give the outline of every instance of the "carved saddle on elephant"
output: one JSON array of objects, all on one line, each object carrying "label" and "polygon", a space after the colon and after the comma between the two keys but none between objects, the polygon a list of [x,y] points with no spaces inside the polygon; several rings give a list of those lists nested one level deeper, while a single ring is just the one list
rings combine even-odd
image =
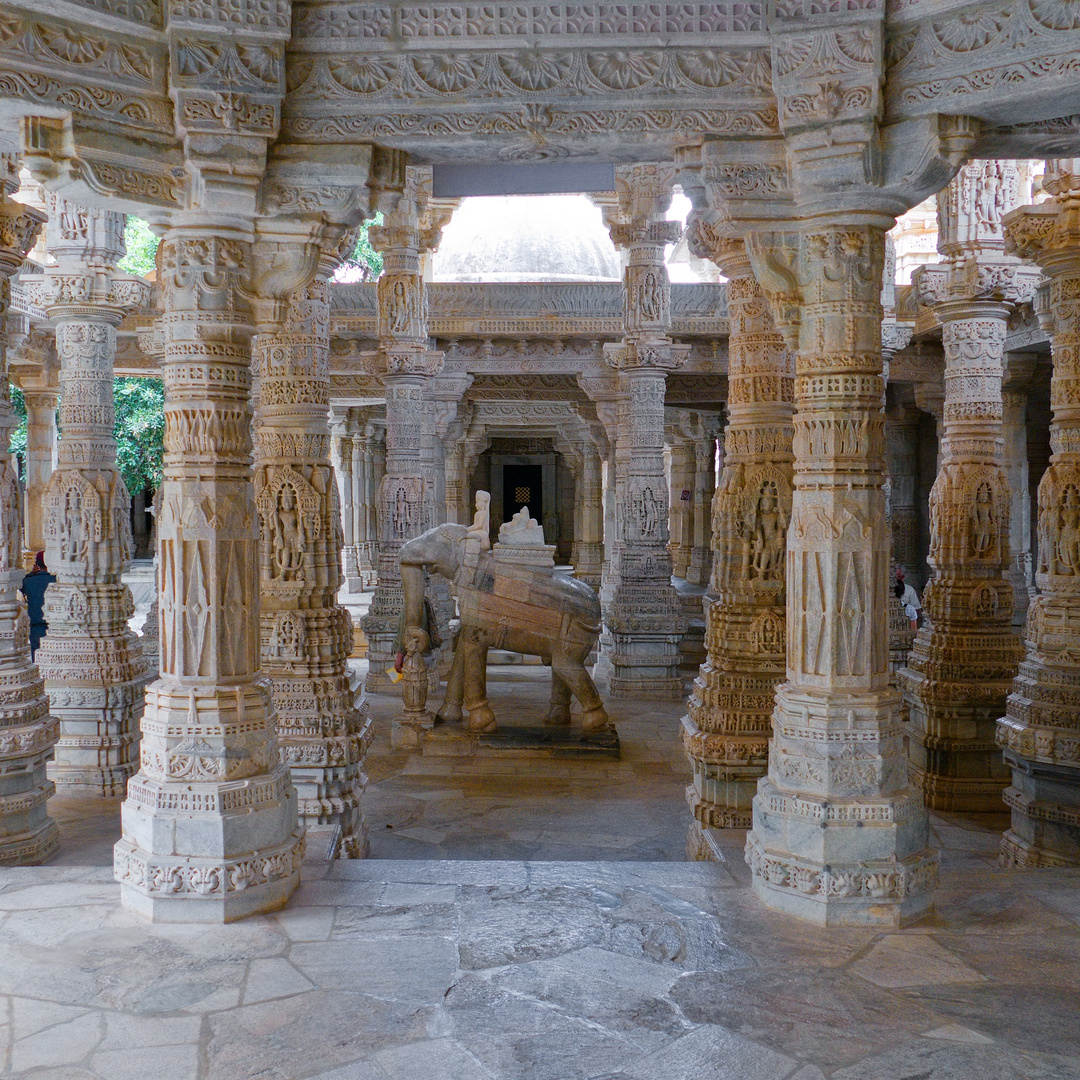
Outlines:
[{"label": "carved saddle on elephant", "polygon": [[[523,628],[540,641],[560,641],[566,645],[579,645],[588,651],[593,647],[601,629],[600,607],[594,592],[586,587],[574,598],[576,610],[567,610],[567,586],[575,584],[574,579],[556,577],[554,571],[545,567],[516,565],[487,551],[468,552],[453,582],[463,625],[478,627],[477,644],[496,649],[507,648],[506,637],[514,631],[519,638]],[[535,654],[550,659],[549,650],[539,648]]]}]

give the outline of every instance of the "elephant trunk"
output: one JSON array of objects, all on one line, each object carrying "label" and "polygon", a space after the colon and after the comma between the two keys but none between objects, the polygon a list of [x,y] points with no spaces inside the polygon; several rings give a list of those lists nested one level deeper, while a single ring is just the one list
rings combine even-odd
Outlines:
[{"label": "elephant trunk", "polygon": [[400,568],[403,591],[403,622],[405,627],[423,627],[424,577],[424,570],[422,565],[412,565],[403,563]]}]

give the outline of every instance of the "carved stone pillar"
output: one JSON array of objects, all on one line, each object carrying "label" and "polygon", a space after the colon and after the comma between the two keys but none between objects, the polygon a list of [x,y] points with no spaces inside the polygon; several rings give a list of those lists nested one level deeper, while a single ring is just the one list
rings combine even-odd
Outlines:
[{"label": "carved stone pillar", "polygon": [[[680,424],[669,425],[668,440],[670,459],[670,476],[669,525],[670,535],[669,550],[671,555],[673,576],[685,579],[692,549],[692,505],[690,499],[692,492],[694,469],[693,443],[683,435]],[[682,498],[683,492],[687,493],[687,499]]]},{"label": "carved stone pillar", "polygon": [[586,442],[581,447],[575,490],[575,534],[571,557],[575,570],[575,576],[586,582],[595,589],[600,589],[603,566],[603,512],[602,463],[599,453],[593,444]]},{"label": "carved stone pillar", "polygon": [[[436,491],[428,468],[430,448],[426,436],[426,389],[429,379],[442,368],[443,354],[429,350],[426,291],[421,270],[421,251],[436,246],[438,231],[421,233],[427,201],[417,177],[410,169],[406,192],[385,224],[368,232],[373,244],[384,253],[384,269],[378,281],[379,364],[386,396],[386,463],[378,497],[378,577],[368,616],[362,622],[368,641],[369,667],[366,684],[369,691],[395,691],[385,669],[393,665],[402,603],[402,592],[398,554],[403,544],[437,523]],[[411,746],[420,735],[395,729],[396,738]]]},{"label": "carved stone pillar", "polygon": [[714,421],[708,417],[702,417],[702,434],[693,442],[694,464],[694,479],[691,489],[691,505],[692,527],[690,556],[686,576],[687,581],[695,585],[706,585],[710,579],[712,560],[711,537],[711,506],[715,487],[716,469],[717,430]]},{"label": "carved stone pillar", "polygon": [[57,449],[56,413],[58,394],[56,389],[35,390],[23,389],[27,413],[27,426],[25,472],[25,513],[23,546],[31,562],[38,551],[45,550],[43,511],[43,498],[53,471],[53,464]]},{"label": "carved stone pillar", "polygon": [[354,645],[349,613],[335,601],[342,582],[341,563],[342,537],[338,490],[329,456],[329,276],[338,261],[332,252],[325,254],[315,279],[292,294],[283,324],[257,336],[253,349],[261,400],[256,423],[254,488],[260,527],[261,648],[263,672],[271,678],[281,758],[289,766],[310,851],[321,858],[364,858],[369,841],[360,802],[366,781],[362,766],[372,734],[359,686],[353,686],[346,661]]},{"label": "carved stone pillar", "polygon": [[385,468],[385,427],[376,425],[370,421],[365,425],[363,449],[363,469],[364,497],[361,519],[361,537],[358,564],[364,588],[373,588],[377,580],[378,499]]},{"label": "carved stone pillar", "polygon": [[906,582],[917,588],[922,584],[919,569],[918,447],[920,414],[918,410],[901,405],[886,412],[886,442],[887,468],[890,481],[890,508],[893,564],[904,566]]},{"label": "carved stone pillar", "polygon": [[928,847],[928,818],[917,793],[908,786],[898,694],[889,684],[886,604],[890,559],[884,488],[885,455],[880,300],[885,232],[892,219],[850,214],[840,222],[825,217],[802,220],[799,232],[751,232],[747,243],[756,277],[770,297],[774,317],[790,343],[798,346],[793,449],[795,484],[787,543],[787,680],[778,686],[768,773],[758,784],[746,852],[756,894],[766,905],[826,924],[894,925],[923,914],[931,905],[938,858]]},{"label": "carved stone pillar", "polygon": [[614,697],[644,694],[680,698],[679,641],[687,626],[671,579],[671,557],[668,547],[668,490],[663,459],[666,372],[684,364],[690,348],[671,342],[670,284],[664,261],[665,244],[678,239],[679,225],[662,219],[671,198],[672,173],[659,166],[634,166],[620,173],[620,204],[616,222],[608,224],[614,243],[627,254],[624,278],[624,340],[604,345],[605,363],[616,372],[616,414],[613,451],[616,535],[611,551],[608,577],[600,593],[610,644],[600,662],[607,679],[609,693]]},{"label": "carved stone pillar", "polygon": [[1048,162],[1043,184],[1053,197],[1049,202],[1016,210],[1005,219],[1011,250],[1038,263],[1049,282],[1049,309],[1044,317],[1051,335],[1053,374],[1051,385],[1051,462],[1038,487],[1037,594],[1030,607],[1024,633],[1026,653],[1008,698],[1006,716],[998,722],[997,735],[1013,777],[1004,797],[1012,812],[1011,826],[1002,841],[1002,859],[1007,864],[1026,866],[1080,866],[1080,538],[1080,158]]},{"label": "carved stone pillar", "polygon": [[357,424],[354,428],[349,443],[350,456],[349,471],[351,493],[350,497],[351,511],[350,517],[353,551],[352,559],[347,559],[348,572],[355,575],[355,579],[350,581],[350,591],[358,591],[364,587],[364,576],[361,570],[361,546],[365,528],[365,507],[364,503],[367,493],[367,485],[365,473],[364,438],[361,426]]},{"label": "carved stone pillar", "polygon": [[776,686],[784,677],[785,617],[784,552],[792,500],[793,358],[773,322],[741,240],[708,241],[699,223],[693,224],[691,234],[694,251],[713,258],[728,277],[729,337],[729,418],[725,436],[724,468],[712,502],[713,569],[707,608],[706,661],[700,668],[683,722],[683,743],[693,768],[693,786],[687,791],[693,815],[687,847],[691,857],[708,857],[701,828],[748,828],[751,824],[751,805],[759,778],[765,774]]},{"label": "carved stone pillar", "polygon": [[[55,790],[45,771],[59,733],[58,721],[52,717],[41,676],[30,658],[29,623],[25,600],[20,594],[22,539],[18,474],[8,449],[17,418],[10,404],[5,334],[0,334],[0,555],[0,864],[30,864],[44,861],[55,852],[59,841],[57,827],[47,813],[47,800]],[[0,325],[6,320],[9,301],[10,278],[18,272],[28,251],[33,247],[46,215],[10,199],[19,186],[17,161],[12,157],[0,156]]]},{"label": "carved stone pillar", "polygon": [[126,310],[139,306],[150,293],[147,282],[114,270],[123,253],[124,215],[79,207],[51,195],[48,234],[50,252],[58,262],[32,285],[55,326],[60,366],[60,440],[56,466],[43,496],[43,526],[47,565],[57,579],[46,593],[45,616],[50,628],[35,657],[61,729],[50,774],[58,786],[76,794],[120,796],[138,767],[139,724],[148,674],[137,637],[126,626],[134,610],[130,591],[120,578],[131,558],[130,497],[116,463],[113,375],[117,326]]},{"label": "carved stone pillar", "polygon": [[1018,202],[1020,175],[1015,162],[985,162],[968,165],[939,197],[941,266],[919,268],[914,277],[922,301],[932,303],[941,320],[946,365],[940,468],[930,496],[930,565],[934,573],[923,597],[925,619],[898,679],[909,709],[910,774],[931,809],[988,811],[997,810],[1009,775],[995,741],[995,727],[1023,652],[1012,625],[1013,591],[1009,575],[1010,492],[1004,465],[1002,423],[1002,366],[1009,302],[1033,287],[1036,272],[1003,253],[1001,214]]},{"label": "carved stone pillar", "polygon": [[347,430],[340,430],[334,435],[335,451],[334,456],[336,477],[339,487],[341,525],[343,541],[342,559],[344,580],[349,592],[357,592],[360,588],[360,578],[357,560],[355,526],[355,501],[356,487],[354,472],[354,440]]},{"label": "carved stone pillar", "polygon": [[1031,554],[1031,493],[1029,479],[1027,444],[1027,389],[1006,387],[1002,391],[1002,406],[1003,453],[1011,500],[1009,545],[1010,559],[1009,575],[1013,590],[1013,605],[1012,626],[1020,628],[1025,623],[1029,607],[1033,582]]},{"label": "carved stone pillar", "polygon": [[129,783],[123,810],[123,835],[115,850],[115,870],[125,905],[158,921],[226,921],[282,907],[298,883],[305,839],[297,821],[297,796],[279,752],[269,682],[260,672],[258,516],[251,473],[251,239],[227,220],[196,225],[189,214],[187,223],[167,232],[158,255],[164,308],[165,458],[158,527],[161,628],[161,677],[147,689],[140,772]]}]

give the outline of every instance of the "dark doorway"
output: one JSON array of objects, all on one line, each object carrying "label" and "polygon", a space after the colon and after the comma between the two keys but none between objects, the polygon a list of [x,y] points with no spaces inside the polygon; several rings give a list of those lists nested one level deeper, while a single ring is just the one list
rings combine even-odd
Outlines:
[{"label": "dark doorway", "polygon": [[539,522],[543,522],[543,467],[539,465],[505,465],[504,469],[503,488],[503,521],[507,522],[524,506],[528,507],[530,516]]}]

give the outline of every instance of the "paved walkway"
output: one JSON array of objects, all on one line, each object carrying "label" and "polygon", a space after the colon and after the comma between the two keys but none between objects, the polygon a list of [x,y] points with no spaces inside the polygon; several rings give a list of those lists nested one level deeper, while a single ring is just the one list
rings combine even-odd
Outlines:
[{"label": "paved walkway", "polygon": [[[931,818],[944,863],[936,913],[900,933],[818,929],[762,909],[749,889],[740,833],[723,834],[724,864],[680,863],[687,812],[681,796],[687,777],[675,740],[681,703],[641,703],[617,710],[624,760],[586,768],[560,762],[468,763],[391,752],[385,730],[394,702],[376,697],[371,704],[378,728],[367,804],[376,858],[362,862],[308,863],[300,891],[285,912],[219,928],[150,925],[121,909],[110,869],[119,801],[55,802],[64,847],[53,866],[0,871],[0,1076],[43,1080],[1078,1080],[1080,1074],[1080,871],[1004,871],[995,862],[1004,817],[977,822],[952,815]],[[498,711],[507,717],[544,709],[542,674],[517,669],[492,682]]]}]

